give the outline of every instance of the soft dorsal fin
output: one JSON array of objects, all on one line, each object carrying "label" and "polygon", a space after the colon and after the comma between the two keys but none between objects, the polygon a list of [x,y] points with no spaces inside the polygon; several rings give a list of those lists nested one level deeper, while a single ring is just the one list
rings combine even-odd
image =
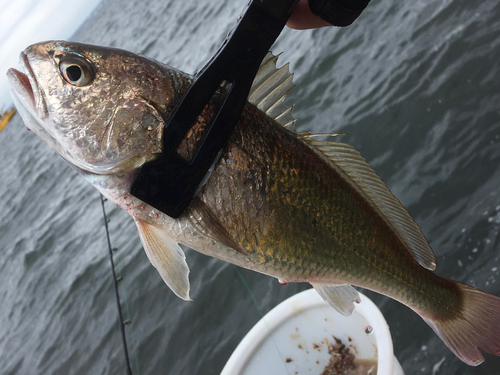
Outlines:
[{"label": "soft dorsal fin", "polygon": [[[355,187],[381,214],[398,235],[401,240],[410,250],[419,264],[430,270],[435,270],[436,266],[435,255],[418,226],[398,200],[391,192],[362,156],[352,146],[341,143],[316,140],[311,137],[315,135],[306,134],[302,139],[333,163],[335,167],[345,174]],[[295,120],[292,114],[293,108],[285,104],[284,100],[294,87],[292,80],[293,74],[290,73],[288,63],[279,69],[275,66],[279,56],[274,56],[270,51],[263,60],[256,76],[249,94],[248,101],[289,130],[295,131]]]},{"label": "soft dorsal fin", "polygon": [[292,113],[293,108],[284,103],[284,100],[294,87],[292,80],[294,75],[289,72],[289,63],[278,69],[276,65],[279,55],[275,56],[269,51],[261,64],[253,83],[248,97],[248,101],[256,106],[260,110],[285,127],[294,131],[295,120]]},{"label": "soft dorsal fin", "polygon": [[186,261],[184,252],[177,243],[165,235],[165,231],[143,221],[134,218],[139,232],[141,241],[149,260],[158,271],[164,281],[177,296],[186,301],[190,301],[189,293],[190,287],[188,275],[189,275],[189,269]]},{"label": "soft dorsal fin", "polygon": [[311,138],[305,137],[304,140],[328,159],[339,169],[345,174],[361,194],[365,196],[386,220],[386,221],[394,230],[402,241],[409,249],[418,263],[425,268],[431,270],[436,270],[436,260],[435,255],[421,231],[419,227],[399,201],[390,191],[384,183],[359,152],[349,145],[337,142],[315,140]]}]

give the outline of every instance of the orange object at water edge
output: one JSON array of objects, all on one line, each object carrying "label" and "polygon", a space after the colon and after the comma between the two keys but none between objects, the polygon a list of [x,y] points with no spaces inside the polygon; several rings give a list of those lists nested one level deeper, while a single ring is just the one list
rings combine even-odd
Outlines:
[{"label": "orange object at water edge", "polygon": [[6,125],[10,122],[17,110],[13,109],[9,111],[4,111],[0,116],[0,132],[4,129]]}]

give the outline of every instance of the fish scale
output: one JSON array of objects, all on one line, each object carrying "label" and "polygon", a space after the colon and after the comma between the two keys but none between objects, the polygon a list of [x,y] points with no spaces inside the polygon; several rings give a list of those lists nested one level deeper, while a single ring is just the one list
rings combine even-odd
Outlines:
[{"label": "fish scale", "polygon": [[[253,150],[246,148],[244,154],[249,160],[236,163],[251,170],[252,161],[261,160],[262,165],[271,165],[264,191],[269,192],[264,196],[272,213],[266,220],[266,232],[259,243],[247,241],[243,247],[250,253],[257,253],[260,261],[255,266],[255,270],[293,280],[314,279],[338,280],[381,291],[415,308],[424,309],[437,303],[444,304],[448,301],[459,301],[458,290],[447,283],[439,283],[440,298],[431,298],[432,294],[422,292],[429,289],[439,280],[431,275],[425,288],[418,288],[429,274],[414,261],[412,256],[373,210],[354,191],[350,190],[334,170],[325,167],[325,162],[318,158],[310,147],[285,129],[274,126],[265,116],[258,120],[259,112],[244,111],[241,122],[235,130],[236,135],[231,138],[229,149],[241,149],[247,144],[257,145]],[[233,216],[224,224],[234,236],[243,233],[257,233],[260,229],[244,219],[249,212],[242,212],[243,218],[234,217],[234,208],[213,207],[219,217],[224,217],[232,212]],[[215,186],[208,185],[201,195],[211,196],[212,192],[222,180],[214,175]],[[391,286],[397,281],[407,287],[394,290]],[[234,170],[222,172],[227,175],[239,175]],[[222,169],[230,168],[230,162],[221,163]],[[237,202],[236,197],[242,195],[235,191],[233,199],[227,200]],[[269,150],[263,154],[270,160],[262,160],[262,149]],[[264,145],[257,144],[265,138]],[[332,188],[332,184],[337,184],[339,188]],[[252,176],[259,174],[253,171]]]},{"label": "fish scale", "polygon": [[[367,223],[372,223],[372,228],[379,221],[371,220],[378,215],[367,210],[359,196],[357,205],[355,193],[348,194],[340,176],[326,166],[326,162],[318,158],[308,145],[283,128],[277,127],[255,109],[250,107],[244,114],[229,144],[230,156],[223,155],[221,163],[200,196],[208,202],[215,193],[231,183],[220,176],[236,176],[236,180],[249,180],[245,186],[236,184],[247,192],[257,190],[248,188],[254,182],[254,176],[262,174],[255,169],[270,166],[263,188],[264,193],[256,198],[241,200],[242,192],[234,188],[226,202],[234,202],[247,208],[237,211],[232,204],[227,207],[209,203],[229,232],[235,237],[241,236],[240,242],[247,251],[267,260],[266,264],[256,265],[267,271],[267,264],[279,259],[283,278],[292,273],[295,279],[324,277],[328,271],[332,280],[336,273],[345,274],[349,264],[356,264],[356,260],[346,258],[350,254],[361,256],[354,249],[364,249],[375,237],[367,228]],[[256,218],[254,201],[265,201],[269,212],[260,214],[266,218],[266,230],[259,243],[243,240],[252,237],[252,233],[261,233],[260,228],[255,225],[258,221],[247,221],[248,217]],[[370,259],[372,251],[369,247],[365,258]],[[250,179],[240,176],[248,171]],[[338,189],[332,188],[334,182],[340,185]],[[387,257],[386,251],[380,251],[381,255]],[[324,266],[325,258],[329,260],[328,266]],[[354,211],[356,207],[360,207],[358,213]],[[350,243],[342,247],[337,244]],[[212,203],[222,200],[212,199]],[[234,212],[240,212],[239,218]]]}]

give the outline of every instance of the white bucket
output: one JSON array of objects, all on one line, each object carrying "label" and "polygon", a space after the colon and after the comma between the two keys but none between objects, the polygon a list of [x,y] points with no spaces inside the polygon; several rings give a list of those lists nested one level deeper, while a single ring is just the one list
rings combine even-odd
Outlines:
[{"label": "white bucket", "polygon": [[[393,347],[389,328],[381,312],[369,298],[360,293],[361,303],[356,305],[353,314],[349,317],[342,316],[323,300],[313,288],[285,300],[262,318],[243,339],[231,356],[222,371],[221,375],[297,375],[305,374],[318,375],[322,373],[331,356],[328,352],[328,348],[325,339],[334,344],[334,337],[341,340],[344,345],[350,348],[350,353],[355,354],[355,362],[376,361],[379,375],[405,375],[393,352]],[[366,333],[367,327],[371,327],[371,333]]]}]

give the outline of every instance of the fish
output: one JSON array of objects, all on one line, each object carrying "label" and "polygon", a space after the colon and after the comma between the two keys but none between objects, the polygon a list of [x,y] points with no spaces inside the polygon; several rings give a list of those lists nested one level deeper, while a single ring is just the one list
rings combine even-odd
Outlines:
[{"label": "fish", "polygon": [[[418,225],[357,150],[348,144],[318,138],[313,134],[296,132],[292,108],[283,101],[294,86],[288,64],[277,67],[278,56],[268,54],[261,65],[240,118],[228,142],[197,195],[179,218],[172,218],[130,194],[129,190],[142,165],[157,158],[162,151],[162,136],[166,119],[194,81],[194,77],[149,58],[119,49],[61,41],[49,41],[28,46],[20,55],[25,73],[12,68],[7,73],[14,102],[26,125],[108,199],[130,214],[136,224],[143,247],[150,261],[173,292],[183,300],[190,300],[189,268],[181,244],[199,252],[278,279],[280,283],[309,282],[324,300],[343,315],[349,316],[361,298],[354,286],[369,289],[399,301],[420,315],[458,358],[472,367],[485,361],[479,349],[500,356],[500,298],[459,282],[435,275],[436,257]],[[191,159],[223,94],[221,89],[207,104],[175,152],[187,161]]]}]

